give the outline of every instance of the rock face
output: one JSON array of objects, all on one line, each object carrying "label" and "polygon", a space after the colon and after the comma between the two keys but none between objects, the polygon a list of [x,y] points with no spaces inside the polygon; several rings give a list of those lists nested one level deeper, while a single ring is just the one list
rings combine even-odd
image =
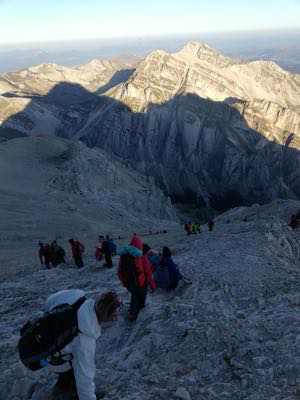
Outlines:
[{"label": "rock face", "polygon": [[[40,96],[28,99],[17,97],[18,89],[14,89],[10,96],[0,96],[0,110],[2,121],[0,136],[4,139],[20,135],[51,134],[84,141],[89,147],[99,147],[145,175],[153,177],[158,185],[169,195],[182,200],[192,199],[198,203],[221,209],[240,204],[250,204],[256,201],[266,202],[278,197],[299,198],[300,168],[299,152],[300,146],[300,75],[288,73],[272,62],[261,61],[245,62],[229,59],[204,44],[190,42],[178,53],[172,54],[159,50],[152,53],[136,66],[135,72],[127,76],[128,68],[118,73],[115,81],[107,78],[119,67],[112,63],[95,61],[72,70],[52,65],[34,67],[26,71],[3,76],[3,81],[18,88],[24,81],[30,90],[40,91]],[[49,90],[49,81],[57,83],[45,96],[45,91]],[[100,80],[105,84],[96,90]]]},{"label": "rock face", "polygon": [[[118,104],[107,104],[100,108],[80,131],[78,137],[92,147],[97,146],[113,152],[145,174],[154,176],[159,185],[169,194],[182,199],[193,196],[199,201],[218,209],[240,204],[250,204],[256,201],[266,202],[279,196],[295,198],[299,196],[299,151],[288,146],[299,146],[299,136],[295,134],[291,144],[286,147],[285,142],[288,136],[288,131],[282,130],[280,124],[283,118],[292,126],[299,126],[299,113],[287,111],[285,117],[277,111],[284,111],[277,105],[273,106],[262,101],[235,103],[234,107],[224,103],[202,99],[195,95],[184,95],[174,98],[164,105],[154,107],[147,113],[130,113]],[[258,128],[265,129],[266,137],[248,126],[247,121],[257,122]],[[268,118],[273,118],[276,129],[272,129]],[[282,144],[276,143],[278,136]],[[264,113],[265,108],[269,110],[269,114]],[[282,115],[281,121],[276,115]]]}]

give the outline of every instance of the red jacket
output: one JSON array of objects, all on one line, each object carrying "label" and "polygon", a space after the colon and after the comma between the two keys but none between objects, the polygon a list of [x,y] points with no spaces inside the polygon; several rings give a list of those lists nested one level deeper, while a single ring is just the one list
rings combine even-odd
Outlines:
[{"label": "red jacket", "polygon": [[[141,256],[139,257],[135,257],[135,264],[138,277],[138,283],[139,287],[144,287],[148,285],[150,286],[153,291],[156,287],[156,284],[153,278],[151,267],[150,263],[147,257],[148,256]],[[130,243],[130,245],[131,245],[137,248],[142,251],[143,245],[141,239],[136,235],[134,235]],[[124,286],[124,280],[120,273],[119,272],[119,277]],[[119,270],[120,272],[120,267]]]}]

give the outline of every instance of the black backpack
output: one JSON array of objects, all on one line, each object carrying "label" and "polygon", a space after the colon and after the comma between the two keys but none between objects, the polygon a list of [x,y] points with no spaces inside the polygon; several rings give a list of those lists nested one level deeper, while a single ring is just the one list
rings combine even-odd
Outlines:
[{"label": "black backpack", "polygon": [[78,323],[77,312],[86,299],[83,297],[76,301],[73,305],[65,304],[59,305],[49,312],[47,312],[41,317],[26,323],[20,330],[21,337],[18,343],[18,349],[20,358],[23,364],[32,371],[38,370],[49,364],[54,365],[60,365],[69,360],[65,359],[61,354],[61,350],[75,338],[79,332]]},{"label": "black backpack", "polygon": [[135,257],[128,253],[121,255],[120,260],[120,267],[119,272],[122,278],[122,281],[125,287],[138,287],[138,273],[136,269],[135,262]]}]

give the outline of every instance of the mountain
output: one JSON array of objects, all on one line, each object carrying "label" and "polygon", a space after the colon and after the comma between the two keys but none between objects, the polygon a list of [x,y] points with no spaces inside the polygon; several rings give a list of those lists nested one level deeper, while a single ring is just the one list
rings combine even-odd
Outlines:
[{"label": "mountain", "polygon": [[[112,71],[120,67],[111,62],[95,61],[75,69],[53,66],[39,66],[29,70],[2,76],[4,81],[17,88],[0,96],[2,126],[0,136],[4,139],[21,135],[51,134],[83,141],[90,147],[98,147],[145,175],[153,177],[159,186],[176,201],[194,201],[201,205],[223,210],[235,205],[267,202],[278,197],[289,198],[300,198],[300,166],[299,154],[300,144],[300,76],[285,71],[272,61],[246,61],[230,59],[205,44],[189,42],[178,52],[171,54],[161,50],[154,51],[128,71],[128,66],[112,75]],[[26,90],[36,93],[25,98],[22,87],[26,83]]]},{"label": "mountain", "polygon": [[232,98],[247,100],[260,99],[271,102],[275,102],[284,107],[299,110],[300,82],[300,76],[286,72],[272,61],[260,61],[246,62],[238,61],[225,57],[215,50],[204,44],[194,42],[190,42],[180,51],[171,55],[164,51],[154,51],[142,62],[138,66],[135,72],[128,80],[113,91],[113,96],[128,105],[135,111],[142,111],[146,109],[152,104],[161,104],[180,94],[191,93],[216,101],[225,101]]},{"label": "mountain", "polygon": [[[93,92],[105,85],[108,84],[114,75],[121,71],[123,75],[125,70],[129,74],[136,62],[136,60],[105,60],[94,59],[88,63],[77,67],[70,68],[51,63],[34,66],[24,70],[10,73],[2,74],[0,82],[0,89],[3,94],[8,89],[13,90],[14,93],[38,95],[46,95],[57,83],[64,82],[79,84],[84,88]],[[121,78],[115,82],[115,84],[122,82]]]},{"label": "mountain", "polygon": [[[15,274],[15,257],[19,260],[33,254],[33,247],[41,240],[45,242],[57,238],[65,241],[69,238],[75,236],[85,241],[95,240],[99,234],[123,235],[125,231],[131,234],[135,229],[146,233],[150,229],[159,229],[169,227],[176,227],[176,213],[169,201],[150,179],[145,178],[112,158],[99,149],[89,149],[82,143],[59,138],[47,137],[23,137],[0,143],[0,232],[1,250],[0,263],[2,267],[1,274]],[[11,248],[15,249],[15,256],[11,258]],[[27,266],[25,271],[30,272],[32,267]]]}]

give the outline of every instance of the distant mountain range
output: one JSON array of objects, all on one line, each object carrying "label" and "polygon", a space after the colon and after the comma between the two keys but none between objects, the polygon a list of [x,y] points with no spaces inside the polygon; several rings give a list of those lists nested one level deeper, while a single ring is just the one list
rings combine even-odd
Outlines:
[{"label": "distant mountain range", "polygon": [[13,73],[0,75],[0,137],[4,140],[20,136],[50,134],[83,141],[90,147],[98,147],[115,156],[144,175],[153,177],[158,185],[176,201],[192,201],[221,210],[235,205],[269,201],[277,197],[300,198],[300,75],[289,73],[271,61],[244,61],[228,58],[205,44],[189,41],[180,51],[173,53],[156,50],[143,59],[109,60],[94,60],[79,67],[69,68],[53,64],[43,64]]}]

